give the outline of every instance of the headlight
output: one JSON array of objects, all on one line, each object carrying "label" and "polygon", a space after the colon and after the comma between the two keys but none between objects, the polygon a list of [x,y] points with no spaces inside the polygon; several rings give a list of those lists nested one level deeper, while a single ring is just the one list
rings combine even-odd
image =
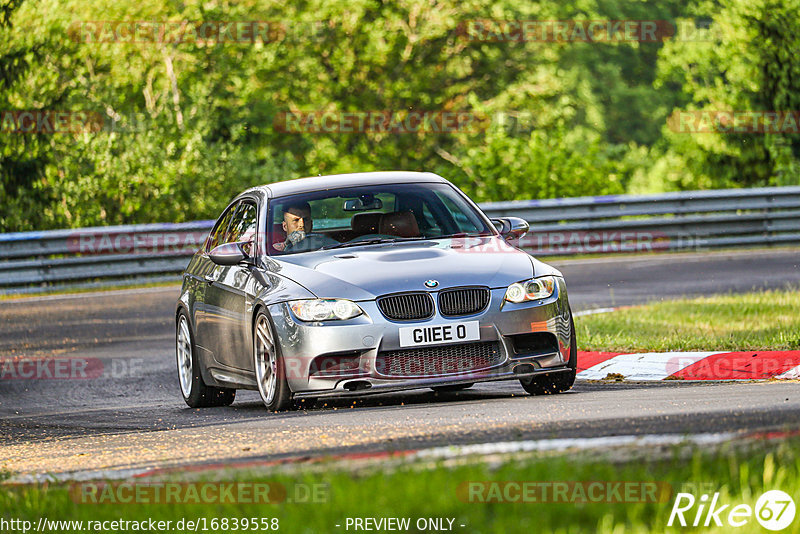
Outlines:
[{"label": "headlight", "polygon": [[508,301],[515,303],[544,299],[552,295],[555,289],[556,284],[554,276],[544,276],[526,281],[514,283],[508,287],[504,298]]},{"label": "headlight", "polygon": [[292,311],[296,317],[303,321],[346,320],[362,314],[363,312],[359,306],[351,301],[343,299],[314,299],[312,300],[301,300],[290,302],[290,306]]}]

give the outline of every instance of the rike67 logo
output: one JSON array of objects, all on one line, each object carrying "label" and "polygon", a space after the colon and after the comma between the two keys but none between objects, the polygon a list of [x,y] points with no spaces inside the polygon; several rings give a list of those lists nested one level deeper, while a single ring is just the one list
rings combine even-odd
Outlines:
[{"label": "rike67 logo", "polygon": [[796,509],[795,504],[791,496],[781,490],[770,490],[761,495],[756,502],[755,509],[746,504],[724,504],[720,502],[720,492],[714,493],[710,500],[708,494],[703,494],[698,500],[692,493],[677,493],[667,525],[700,527],[721,526],[741,527],[751,522],[753,518],[763,527],[769,530],[776,531],[782,530],[791,525],[795,517]]}]

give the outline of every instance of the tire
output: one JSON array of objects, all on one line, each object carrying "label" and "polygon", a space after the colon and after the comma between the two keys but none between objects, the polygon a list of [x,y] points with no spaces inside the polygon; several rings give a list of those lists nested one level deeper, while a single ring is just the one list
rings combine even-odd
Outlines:
[{"label": "tire", "polygon": [[181,310],[176,321],[176,357],[179,385],[183,398],[187,405],[192,408],[220,406],[228,406],[234,401],[236,390],[228,388],[219,388],[206,385],[202,377],[192,330],[185,311]]},{"label": "tire", "polygon": [[286,377],[285,367],[280,352],[280,347],[269,319],[264,312],[260,311],[257,315],[254,323],[253,340],[253,362],[256,381],[261,399],[267,409],[273,412],[287,411],[291,406],[291,394]]},{"label": "tire", "polygon": [[575,381],[577,372],[577,346],[574,322],[570,316],[570,326],[571,330],[570,343],[570,358],[568,364],[569,371],[542,375],[520,379],[520,382],[525,391],[532,395],[544,395],[562,393],[571,389]]},{"label": "tire", "polygon": [[461,384],[440,386],[437,386],[430,388],[434,391],[438,393],[444,393],[455,392],[467,389],[473,386],[475,383],[469,383],[465,384]]}]

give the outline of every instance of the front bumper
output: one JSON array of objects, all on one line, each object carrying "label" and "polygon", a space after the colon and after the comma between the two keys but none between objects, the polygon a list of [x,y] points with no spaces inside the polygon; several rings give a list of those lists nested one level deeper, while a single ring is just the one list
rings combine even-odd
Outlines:
[{"label": "front bumper", "polygon": [[[419,321],[391,321],[383,316],[374,300],[357,302],[365,313],[351,320],[310,323],[296,320],[286,303],[271,305],[269,309],[280,345],[289,387],[297,398],[360,395],[430,387],[512,379],[547,373],[569,371],[568,362],[577,355],[570,354],[571,321],[567,294],[563,279],[557,277],[557,289],[551,297],[538,301],[516,304],[504,301],[505,289],[492,289],[488,307],[478,314],[453,318],[442,317],[437,310],[433,317]],[[388,371],[384,363],[387,354],[407,354],[415,351],[400,346],[399,327],[449,324],[478,320],[480,337],[472,347],[480,345],[495,347],[487,364],[465,369],[426,361],[426,372],[411,375]],[[425,358],[437,359],[437,349],[446,349],[454,345],[426,346]],[[324,362],[348,362],[345,367],[325,369]]]}]

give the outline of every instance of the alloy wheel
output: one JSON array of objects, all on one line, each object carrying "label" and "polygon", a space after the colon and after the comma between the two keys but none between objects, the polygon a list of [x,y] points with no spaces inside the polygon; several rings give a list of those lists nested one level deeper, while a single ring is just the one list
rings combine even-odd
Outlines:
[{"label": "alloy wheel", "polygon": [[278,383],[277,376],[278,372],[275,342],[271,327],[266,317],[262,314],[257,321],[255,332],[255,370],[257,383],[263,402],[268,405],[272,403],[275,397]]},{"label": "alloy wheel", "polygon": [[192,357],[192,348],[191,337],[185,316],[181,315],[178,323],[176,352],[180,386],[185,399],[189,397],[191,393],[193,376]]}]

